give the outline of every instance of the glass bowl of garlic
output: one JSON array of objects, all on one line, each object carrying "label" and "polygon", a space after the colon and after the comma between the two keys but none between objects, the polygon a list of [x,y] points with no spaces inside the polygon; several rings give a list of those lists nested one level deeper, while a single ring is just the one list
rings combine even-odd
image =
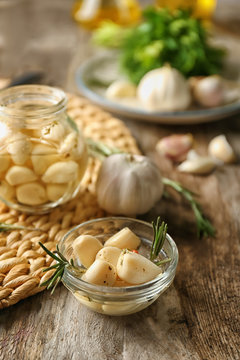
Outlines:
[{"label": "glass bowl of garlic", "polygon": [[66,202],[75,196],[79,190],[80,182],[87,166],[87,147],[81,134],[76,125],[68,116],[66,111],[67,99],[65,93],[60,89],[39,85],[25,85],[10,88],[1,92],[0,97],[0,200],[16,210],[32,213],[44,213],[58,205]]},{"label": "glass bowl of garlic", "polygon": [[[154,262],[150,261],[150,256],[154,235],[153,226],[149,223],[140,220],[123,217],[110,217],[91,220],[77,226],[67,233],[59,243],[59,251],[69,262],[70,266],[65,267],[62,282],[72,293],[81,304],[96,312],[108,315],[118,316],[131,314],[139,311],[151,305],[171,284],[175,276],[178,259],[178,252],[176,244],[171,237],[167,234],[162,248]],[[160,262],[161,266],[155,265]]]}]

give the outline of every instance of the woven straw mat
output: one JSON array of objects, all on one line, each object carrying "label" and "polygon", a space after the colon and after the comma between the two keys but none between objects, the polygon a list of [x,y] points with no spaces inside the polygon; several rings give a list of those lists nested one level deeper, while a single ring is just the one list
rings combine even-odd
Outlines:
[{"label": "woven straw mat", "polygon": [[[0,233],[0,309],[13,305],[21,300],[44,290],[46,288],[38,286],[46,280],[53,274],[53,270],[43,273],[42,270],[51,265],[54,260],[42,250],[38,243],[40,241],[51,251],[55,250],[57,243],[69,229],[87,220],[105,216],[105,212],[99,208],[96,198],[95,185],[100,165],[99,160],[90,158],[86,173],[82,182],[81,190],[76,198],[44,215],[33,215],[25,214],[9,208],[4,204],[0,202],[0,222],[24,226],[41,229],[32,231],[26,230],[16,230]],[[74,119],[85,136],[96,140],[100,140],[111,146],[114,146],[132,153],[139,153],[136,143],[130,132],[121,121],[115,118],[92,104],[87,100],[73,95],[69,96],[68,111],[69,115]]]}]

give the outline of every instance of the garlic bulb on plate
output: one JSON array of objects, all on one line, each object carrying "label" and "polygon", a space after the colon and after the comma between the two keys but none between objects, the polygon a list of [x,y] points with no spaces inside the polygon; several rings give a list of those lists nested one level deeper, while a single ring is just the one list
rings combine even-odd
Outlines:
[{"label": "garlic bulb on plate", "polygon": [[110,156],[103,161],[99,174],[97,184],[97,195],[99,206],[111,213],[118,214],[129,215],[143,214],[150,210],[161,197],[163,192],[163,184],[160,172],[157,166],[148,158],[144,156],[126,154],[120,153],[122,154],[115,154]]},{"label": "garlic bulb on plate", "polygon": [[192,89],[193,96],[197,103],[203,106],[210,107],[215,107],[223,104],[224,103],[225,95],[224,83],[222,78],[217,75],[213,75],[211,76],[200,78],[191,78],[190,81],[190,85]]},{"label": "garlic bulb on plate", "polygon": [[156,69],[149,72],[142,78],[140,82],[137,90],[137,94],[139,99],[146,108],[152,111],[173,111],[184,110],[190,105],[191,101],[191,96],[189,87],[188,83],[180,72],[176,69],[172,68],[168,65],[161,68]]}]

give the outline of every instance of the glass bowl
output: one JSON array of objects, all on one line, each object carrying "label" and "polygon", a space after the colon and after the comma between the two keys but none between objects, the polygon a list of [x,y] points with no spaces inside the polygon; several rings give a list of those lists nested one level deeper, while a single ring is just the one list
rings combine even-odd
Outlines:
[{"label": "glass bowl", "polygon": [[[145,308],[154,302],[171,284],[174,278],[178,261],[178,252],[176,244],[167,233],[166,240],[159,256],[159,259],[171,258],[171,261],[163,265],[163,269],[162,273],[152,280],[148,282],[138,285],[123,287],[113,287],[94,285],[81,280],[81,275],[77,274],[73,268],[65,268],[64,274],[62,280],[63,284],[69,289],[79,302],[94,311],[104,314],[118,316],[130,314],[137,312]],[[151,224],[140,220],[122,217],[110,217],[91,220],[77,226],[67,233],[59,243],[59,250],[68,260],[72,259],[75,262],[72,245],[74,240],[81,235],[91,235],[96,237],[103,243],[110,237],[126,226],[141,238],[141,244],[138,250],[141,255],[147,257],[150,252],[153,236],[153,229]]]}]

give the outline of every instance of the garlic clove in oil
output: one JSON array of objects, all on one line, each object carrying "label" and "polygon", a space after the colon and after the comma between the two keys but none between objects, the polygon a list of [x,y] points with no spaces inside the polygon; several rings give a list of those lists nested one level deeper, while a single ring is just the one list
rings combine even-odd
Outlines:
[{"label": "garlic clove in oil", "polygon": [[236,156],[231,146],[228,142],[225,135],[219,135],[211,140],[208,146],[208,151],[209,155],[215,158],[224,162],[225,163],[232,163],[236,161]]},{"label": "garlic clove in oil", "polygon": [[186,157],[186,155],[192,147],[193,145],[193,136],[190,134],[174,134],[163,138],[159,140],[156,146],[156,149],[158,153],[166,157],[167,157],[173,161],[179,162],[184,160]]}]

